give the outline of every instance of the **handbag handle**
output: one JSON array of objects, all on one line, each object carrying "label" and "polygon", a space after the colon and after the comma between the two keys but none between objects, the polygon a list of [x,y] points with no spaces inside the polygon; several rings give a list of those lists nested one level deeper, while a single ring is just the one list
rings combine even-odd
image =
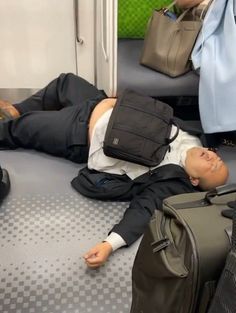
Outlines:
[{"label": "handbag handle", "polygon": [[187,8],[189,9],[184,10],[182,14],[177,18],[176,22],[179,23],[182,19],[183,21],[183,19],[187,13],[191,10],[191,8]]},{"label": "handbag handle", "polygon": [[172,138],[167,139],[167,144],[169,144],[174,141],[177,137],[179,133],[179,128],[180,130],[179,124],[174,120],[176,119],[171,119],[171,124],[175,126],[176,126],[177,130],[176,128],[176,133],[174,134]]},{"label": "handbag handle", "polygon": [[164,13],[169,10],[175,5],[177,1],[176,0],[174,1],[165,8],[163,10]]},{"label": "handbag handle", "polygon": [[[187,9],[183,11],[181,15],[177,18],[175,22],[177,22],[177,23],[181,21],[187,13],[188,12],[192,9],[191,8],[187,8]],[[161,10],[165,16],[165,13],[169,11],[176,3],[178,1],[173,1],[172,3],[165,8],[162,8]]]},{"label": "handbag handle", "polygon": [[200,12],[199,18],[202,22],[203,20],[204,19],[207,12],[210,6],[213,1],[214,0],[206,0],[201,3],[193,7],[192,10],[193,16],[196,17],[198,16],[197,13],[199,10]]},{"label": "handbag handle", "polygon": [[[181,21],[184,17],[192,8],[189,8],[185,9],[182,13],[176,20],[177,23]],[[163,13],[164,14],[172,8],[177,2],[176,0],[174,1],[166,7],[167,8],[162,9]]]},{"label": "handbag handle", "polygon": [[[207,11],[213,0],[208,0],[208,3],[205,5],[200,4],[191,8],[189,8],[185,9],[182,13],[176,20],[177,23],[181,21],[190,10],[192,11],[193,17],[196,17],[196,15],[195,13],[198,7],[202,6],[201,13],[199,17],[200,20],[202,21],[204,18],[205,14]],[[164,15],[167,11],[169,11],[175,4],[176,6],[177,1],[175,0],[169,5],[165,8],[163,10]]]}]

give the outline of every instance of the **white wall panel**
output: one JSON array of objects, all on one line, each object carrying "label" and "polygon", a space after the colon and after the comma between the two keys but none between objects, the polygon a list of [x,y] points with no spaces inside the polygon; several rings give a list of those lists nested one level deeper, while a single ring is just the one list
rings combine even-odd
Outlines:
[{"label": "white wall panel", "polygon": [[0,88],[40,88],[47,82],[62,72],[76,72],[76,53],[75,30],[75,21],[74,0],[0,0],[0,41],[1,45],[0,52]]}]

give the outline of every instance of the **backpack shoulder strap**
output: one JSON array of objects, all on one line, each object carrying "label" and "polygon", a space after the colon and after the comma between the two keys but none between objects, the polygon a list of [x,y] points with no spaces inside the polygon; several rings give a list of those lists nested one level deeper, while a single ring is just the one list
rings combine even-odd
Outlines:
[{"label": "backpack shoulder strap", "polygon": [[152,183],[156,181],[160,181],[160,180],[164,181],[177,178],[180,179],[189,179],[188,176],[182,167],[178,165],[174,164],[168,164],[156,168],[134,179],[134,182],[139,183],[151,182]]}]

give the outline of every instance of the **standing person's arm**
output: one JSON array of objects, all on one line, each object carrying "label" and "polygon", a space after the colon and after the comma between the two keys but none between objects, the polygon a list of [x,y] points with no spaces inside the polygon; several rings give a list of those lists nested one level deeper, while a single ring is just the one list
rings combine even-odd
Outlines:
[{"label": "standing person's arm", "polygon": [[179,7],[186,8],[190,8],[195,6],[201,3],[202,2],[206,1],[204,0],[177,0],[176,3]]}]

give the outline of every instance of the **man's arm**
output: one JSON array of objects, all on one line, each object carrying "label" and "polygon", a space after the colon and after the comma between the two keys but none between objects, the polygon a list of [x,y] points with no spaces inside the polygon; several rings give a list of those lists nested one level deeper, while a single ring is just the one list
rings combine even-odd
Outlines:
[{"label": "man's arm", "polygon": [[[195,191],[187,177],[185,179],[179,179],[177,178],[165,181],[155,182],[147,187],[136,196],[135,196],[126,210],[123,217],[119,223],[114,226],[111,232],[118,234],[124,241],[127,247],[135,241],[143,234],[150,221],[151,217],[156,209],[161,209],[163,199],[169,196],[186,192],[191,192]],[[113,251],[112,246],[109,242],[103,242],[98,244],[87,252],[84,257],[86,263],[90,268],[98,267],[105,263]]]},{"label": "man's arm", "polygon": [[129,206],[126,210],[122,219],[119,224],[115,225],[111,231],[111,234],[115,234],[120,237],[123,244],[119,246],[119,245],[113,249],[112,242],[106,241],[99,243],[93,247],[83,256],[86,263],[90,268],[96,268],[104,264],[107,260],[113,251],[120,247],[124,245],[127,246],[131,244],[139,238],[143,233],[150,220],[151,217],[155,209],[160,207],[161,199],[157,196],[155,197],[153,192],[151,192],[151,188],[147,188],[138,196],[134,197]]},{"label": "man's arm", "polygon": [[201,3],[202,2],[206,1],[204,0],[177,0],[176,3],[179,7],[186,8],[190,8],[195,6]]}]

